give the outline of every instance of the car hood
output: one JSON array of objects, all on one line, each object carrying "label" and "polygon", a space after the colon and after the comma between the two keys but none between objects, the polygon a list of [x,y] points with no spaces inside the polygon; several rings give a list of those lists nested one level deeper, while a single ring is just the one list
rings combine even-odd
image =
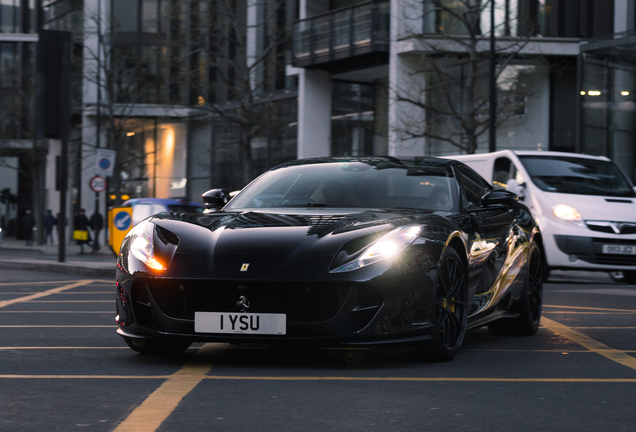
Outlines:
[{"label": "car hood", "polygon": [[299,209],[281,209],[281,211],[252,211],[225,213],[221,212],[208,215],[200,215],[177,213],[163,213],[153,216],[152,222],[168,230],[180,238],[177,253],[188,254],[296,255],[335,255],[347,242],[368,236],[367,244],[380,235],[397,227],[421,221],[426,215],[413,210],[397,211],[369,210]]},{"label": "car hood", "polygon": [[566,204],[576,209],[584,220],[608,221],[627,222],[636,222],[636,198],[583,195],[564,194],[554,193],[545,193],[554,204]]}]

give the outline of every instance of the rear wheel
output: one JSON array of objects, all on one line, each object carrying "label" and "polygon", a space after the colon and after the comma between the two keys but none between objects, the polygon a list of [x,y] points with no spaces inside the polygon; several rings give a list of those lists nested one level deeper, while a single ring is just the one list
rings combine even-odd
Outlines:
[{"label": "rear wheel", "polygon": [[178,354],[186,350],[191,344],[190,342],[174,341],[165,341],[149,339],[135,340],[131,338],[124,338],[127,345],[134,351],[142,354],[157,355],[163,355]]},{"label": "rear wheel", "polygon": [[541,316],[544,273],[543,259],[540,248],[537,243],[533,241],[530,247],[530,257],[528,265],[526,279],[521,294],[519,302],[519,309],[520,313],[518,317],[511,319],[505,319],[489,324],[488,327],[491,332],[496,335],[517,336],[527,336],[535,334],[539,327]]},{"label": "rear wheel", "polygon": [[417,346],[411,355],[416,361],[442,362],[451,360],[457,354],[463,341],[466,329],[467,317],[467,281],[466,270],[457,252],[450,247],[443,257],[437,279],[435,298],[436,303],[433,309],[431,319],[433,324],[432,339]]}]

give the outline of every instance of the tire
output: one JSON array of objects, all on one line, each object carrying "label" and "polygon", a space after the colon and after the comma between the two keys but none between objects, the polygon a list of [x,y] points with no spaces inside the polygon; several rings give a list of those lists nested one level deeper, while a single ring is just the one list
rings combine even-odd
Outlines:
[{"label": "tire", "polygon": [[191,344],[190,342],[172,341],[164,341],[151,339],[143,340],[143,345],[141,344],[137,345],[132,338],[124,338],[127,345],[135,352],[146,355],[170,355],[179,354],[186,350]]},{"label": "tire", "polygon": [[519,316],[511,319],[505,319],[491,323],[488,327],[492,334],[503,336],[530,336],[535,334],[538,330],[540,324],[542,305],[544,268],[541,250],[534,240],[530,247],[530,256],[526,276],[518,304]]},{"label": "tire", "polygon": [[630,285],[636,285],[636,271],[625,271],[623,273],[624,277],[623,281]]},{"label": "tire", "polygon": [[453,359],[460,349],[466,331],[467,317],[467,271],[457,252],[449,247],[442,259],[437,279],[435,294],[436,306],[432,309],[431,320],[433,324],[432,339],[428,340],[417,346],[411,354],[411,358],[417,361],[438,362],[445,362]]}]

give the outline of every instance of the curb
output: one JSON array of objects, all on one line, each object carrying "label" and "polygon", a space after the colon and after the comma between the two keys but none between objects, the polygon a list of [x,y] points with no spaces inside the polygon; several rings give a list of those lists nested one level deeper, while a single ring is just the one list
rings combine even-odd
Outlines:
[{"label": "curb", "polygon": [[0,269],[15,270],[21,270],[47,272],[54,272],[73,275],[94,277],[99,278],[103,278],[115,280],[116,270],[115,266],[112,268],[96,268],[76,266],[63,263],[48,262],[44,261],[36,262],[12,261],[2,260],[4,261],[0,261]]}]

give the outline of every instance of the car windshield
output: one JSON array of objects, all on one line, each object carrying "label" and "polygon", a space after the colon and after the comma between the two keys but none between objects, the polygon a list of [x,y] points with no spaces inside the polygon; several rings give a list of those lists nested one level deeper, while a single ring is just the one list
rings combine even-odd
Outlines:
[{"label": "car windshield", "polygon": [[636,195],[629,182],[618,168],[612,162],[592,159],[573,157],[520,156],[521,161],[531,177],[535,185],[542,190],[549,192],[586,195],[591,195],[625,197],[632,197]]},{"label": "car windshield", "polygon": [[203,213],[204,209],[204,208],[198,206],[190,205],[176,205],[172,204],[167,206],[169,211],[173,212],[184,213]]},{"label": "car windshield", "polygon": [[410,165],[386,160],[375,160],[367,162],[342,162],[284,166],[270,171],[260,177],[229,203],[225,210],[253,208],[304,207],[393,208],[408,208],[438,211],[455,211],[457,201],[452,173],[448,165],[422,162]]}]

